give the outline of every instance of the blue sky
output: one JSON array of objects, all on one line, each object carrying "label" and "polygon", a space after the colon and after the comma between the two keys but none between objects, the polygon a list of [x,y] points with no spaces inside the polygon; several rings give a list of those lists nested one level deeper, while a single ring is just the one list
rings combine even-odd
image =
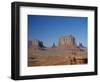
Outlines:
[{"label": "blue sky", "polygon": [[45,16],[39,15],[28,15],[28,40],[31,40],[36,39],[41,40],[43,41],[45,46],[50,47],[51,47],[54,42],[57,46],[58,42],[58,40],[61,36],[70,35],[70,34],[74,36],[76,39],[76,43],[79,44],[79,42],[83,42],[82,43],[86,48],[87,46],[87,30],[88,18],[86,17],[78,17],[62,16],[47,16],[43,15]]}]

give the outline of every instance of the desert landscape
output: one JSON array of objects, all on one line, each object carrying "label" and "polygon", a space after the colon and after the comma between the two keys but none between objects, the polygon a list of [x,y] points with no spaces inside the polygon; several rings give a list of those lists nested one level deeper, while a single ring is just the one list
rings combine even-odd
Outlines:
[{"label": "desert landscape", "polygon": [[52,46],[53,47],[46,47],[43,43],[42,41],[34,39],[30,41],[28,41],[28,64],[29,68],[31,66],[44,66],[59,65],[72,65],[81,64],[85,64],[89,63],[86,61],[88,60],[87,55],[87,48],[82,45],[82,43],[79,43],[79,45],[76,44],[76,41],[74,36],[70,35],[65,35],[67,36],[62,36],[59,38],[58,39],[58,43],[56,46],[54,42]]}]

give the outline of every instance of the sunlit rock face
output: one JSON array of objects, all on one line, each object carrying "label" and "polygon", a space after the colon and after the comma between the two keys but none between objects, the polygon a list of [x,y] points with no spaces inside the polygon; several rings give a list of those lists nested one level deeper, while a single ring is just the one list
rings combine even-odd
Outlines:
[{"label": "sunlit rock face", "polygon": [[60,37],[59,41],[59,45],[57,46],[64,48],[62,47],[69,48],[78,47],[76,46],[76,42],[74,36],[70,35],[68,36],[64,36]]},{"label": "sunlit rock face", "polygon": [[44,47],[43,42],[35,39],[33,40],[28,42],[29,47],[31,48],[38,49],[39,48],[43,48]]}]

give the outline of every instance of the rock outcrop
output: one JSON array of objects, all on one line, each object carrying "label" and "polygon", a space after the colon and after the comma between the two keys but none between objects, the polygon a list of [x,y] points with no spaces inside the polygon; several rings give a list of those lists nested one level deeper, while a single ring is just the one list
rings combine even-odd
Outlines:
[{"label": "rock outcrop", "polygon": [[58,46],[64,48],[62,47],[71,48],[76,47],[76,44],[74,36],[70,35],[68,36],[64,36],[60,37]]},{"label": "rock outcrop", "polygon": [[38,40],[33,40],[28,42],[29,47],[36,49],[40,48],[44,48],[43,42]]}]

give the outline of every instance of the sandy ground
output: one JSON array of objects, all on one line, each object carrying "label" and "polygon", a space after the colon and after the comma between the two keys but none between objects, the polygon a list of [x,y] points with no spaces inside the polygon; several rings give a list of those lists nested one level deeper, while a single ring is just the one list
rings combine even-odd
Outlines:
[{"label": "sandy ground", "polygon": [[58,65],[68,65],[83,64],[87,64],[87,54],[86,50],[74,49],[69,49],[55,48],[41,49],[36,49],[28,48],[28,66],[43,66]]}]

